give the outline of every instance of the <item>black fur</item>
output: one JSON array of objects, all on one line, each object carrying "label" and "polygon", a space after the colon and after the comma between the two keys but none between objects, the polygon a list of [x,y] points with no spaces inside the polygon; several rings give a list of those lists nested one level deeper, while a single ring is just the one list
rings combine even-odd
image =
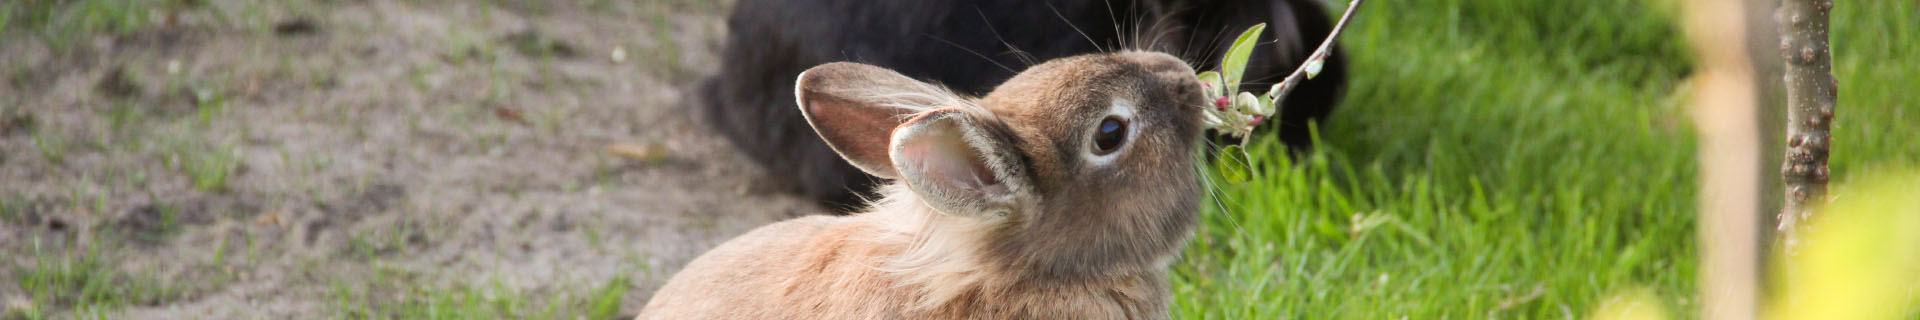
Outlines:
[{"label": "black fur", "polygon": [[[1262,45],[1256,48],[1242,91],[1262,92],[1294,69],[1325,37],[1334,23],[1321,0],[931,0],[911,1],[839,0],[741,0],[733,10],[720,72],[702,83],[702,118],[773,175],[776,185],[812,198],[838,211],[854,209],[878,181],[841,160],[812,130],[798,112],[793,91],[798,73],[812,66],[835,61],[854,61],[890,68],[908,76],[945,85],[965,95],[982,95],[1034,62],[1079,54],[1127,49],[1160,50],[1180,55],[1201,70],[1210,69],[1232,39],[1253,24],[1269,23]],[[1276,135],[1290,146],[1303,149],[1309,145],[1308,123],[1329,114],[1345,83],[1345,59],[1336,50],[1320,76],[1306,82],[1285,100]]]}]

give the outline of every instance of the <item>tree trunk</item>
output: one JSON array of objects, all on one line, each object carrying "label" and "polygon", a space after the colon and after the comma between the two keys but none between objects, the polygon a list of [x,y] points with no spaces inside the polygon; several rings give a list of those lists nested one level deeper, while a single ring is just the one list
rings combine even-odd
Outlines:
[{"label": "tree trunk", "polygon": [[1792,254],[1796,245],[1799,225],[1825,202],[1829,175],[1827,161],[1832,139],[1830,133],[1837,97],[1837,80],[1831,75],[1832,57],[1828,31],[1833,0],[1784,0],[1774,14],[1780,37],[1779,47],[1784,64],[1783,85],[1787,94],[1787,134],[1785,158],[1781,168],[1785,191],[1784,206],[1778,217],[1778,228],[1785,253]]}]

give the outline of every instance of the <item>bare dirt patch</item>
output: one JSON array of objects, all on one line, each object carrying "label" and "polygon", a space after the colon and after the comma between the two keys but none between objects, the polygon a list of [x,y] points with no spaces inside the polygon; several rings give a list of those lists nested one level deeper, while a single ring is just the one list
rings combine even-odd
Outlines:
[{"label": "bare dirt patch", "polygon": [[[327,317],[381,312],[378,302],[445,288],[494,288],[540,300],[565,300],[617,279],[628,279],[619,309],[632,314],[677,267],[719,242],[764,223],[817,211],[807,200],[764,192],[757,170],[691,119],[690,87],[713,66],[726,5],[697,2],[485,2],[338,1],[296,2],[212,1],[204,6],[150,14],[171,16],[129,33],[88,36],[61,50],[31,36],[0,37],[0,107],[0,253],[0,301],[38,303],[18,281],[39,262],[80,255],[110,256],[109,271],[149,280],[164,292],[108,312],[134,318]],[[55,312],[72,306],[38,305]]]}]

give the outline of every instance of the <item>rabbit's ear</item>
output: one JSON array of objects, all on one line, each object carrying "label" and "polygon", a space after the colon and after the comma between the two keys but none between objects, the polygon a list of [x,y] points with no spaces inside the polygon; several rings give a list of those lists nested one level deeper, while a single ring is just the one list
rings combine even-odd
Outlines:
[{"label": "rabbit's ear", "polygon": [[909,118],[921,113],[961,101],[959,97],[936,86],[921,82],[884,68],[857,63],[837,62],[814,67],[801,73],[796,85],[797,103],[807,121],[830,147],[855,166],[868,173],[882,178],[896,179],[900,177],[888,155],[888,143],[893,131]]},{"label": "rabbit's ear", "polygon": [[921,197],[928,206],[947,214],[965,216],[992,216],[1009,213],[1017,193],[1024,192],[1019,167],[1011,162],[1016,158],[1013,148],[994,130],[989,121],[956,109],[940,109],[915,117],[895,131],[891,143],[892,163],[908,187]]}]

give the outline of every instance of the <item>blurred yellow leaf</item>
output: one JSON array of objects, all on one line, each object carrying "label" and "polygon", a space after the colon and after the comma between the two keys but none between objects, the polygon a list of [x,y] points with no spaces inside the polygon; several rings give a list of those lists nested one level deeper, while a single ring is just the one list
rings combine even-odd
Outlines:
[{"label": "blurred yellow leaf", "polygon": [[1668,319],[1669,311],[1652,290],[1647,288],[1637,288],[1613,293],[1590,314],[1590,320],[1661,320]]},{"label": "blurred yellow leaf", "polygon": [[1832,193],[1836,198],[1814,220],[1804,235],[1800,251],[1784,258],[1784,274],[1775,273],[1776,287],[1784,289],[1768,309],[1772,319],[1894,319],[1903,317],[1915,307],[1914,290],[1920,282],[1920,192],[1920,171],[1895,170],[1890,174],[1870,174],[1862,181],[1838,187]]}]

